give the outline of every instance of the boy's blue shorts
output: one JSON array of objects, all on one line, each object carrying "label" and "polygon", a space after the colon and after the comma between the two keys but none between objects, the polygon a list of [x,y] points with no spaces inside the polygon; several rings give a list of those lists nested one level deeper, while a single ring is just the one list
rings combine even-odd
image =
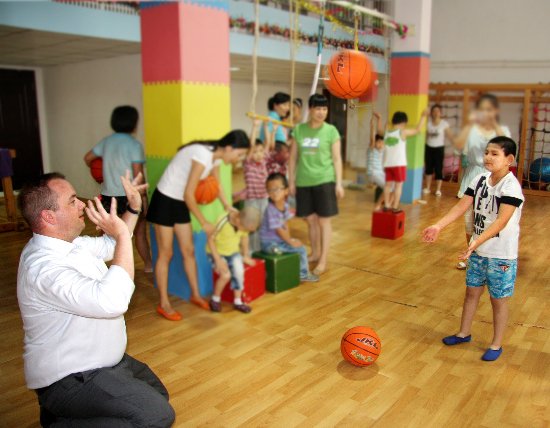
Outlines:
[{"label": "boy's blue shorts", "polygon": [[506,259],[489,258],[480,256],[474,251],[469,258],[466,276],[466,285],[469,287],[478,287],[486,285],[492,298],[501,298],[508,297],[513,295],[517,269],[517,259],[510,260]]}]

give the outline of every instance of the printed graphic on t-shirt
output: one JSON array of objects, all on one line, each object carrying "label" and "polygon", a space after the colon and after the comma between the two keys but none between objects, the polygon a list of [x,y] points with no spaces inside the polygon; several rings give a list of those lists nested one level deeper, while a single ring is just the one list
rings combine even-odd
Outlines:
[{"label": "printed graphic on t-shirt", "polygon": [[[489,219],[494,220],[498,215],[500,204],[500,198],[493,194],[489,194],[488,189],[486,176],[482,176],[477,184],[475,192],[476,196],[474,202],[474,234],[481,235],[486,228],[486,221]],[[493,238],[498,238],[500,234],[496,234]],[[492,221],[488,224],[492,223]]]},{"label": "printed graphic on t-shirt", "polygon": [[[519,225],[524,198],[519,181],[511,172],[492,187],[489,183],[491,172],[478,175],[471,183],[465,194],[474,198],[473,204],[474,216],[474,240],[490,227],[497,220],[501,204],[515,207],[514,213],[505,226],[499,233],[479,246],[476,250],[479,256],[500,259],[516,259],[520,229]],[[509,269],[509,265],[501,262],[498,269],[505,273]]]},{"label": "printed graphic on t-shirt", "polygon": [[387,137],[385,141],[385,144],[388,146],[394,146],[398,144],[400,140],[396,137]]},{"label": "printed graphic on t-shirt", "polygon": [[320,139],[318,138],[311,138],[307,137],[303,139],[302,148],[306,149],[302,151],[305,154],[312,154],[317,152],[320,143]]},{"label": "printed graphic on t-shirt", "polygon": [[428,132],[428,138],[437,138],[440,134],[441,133],[437,130],[430,132]]}]

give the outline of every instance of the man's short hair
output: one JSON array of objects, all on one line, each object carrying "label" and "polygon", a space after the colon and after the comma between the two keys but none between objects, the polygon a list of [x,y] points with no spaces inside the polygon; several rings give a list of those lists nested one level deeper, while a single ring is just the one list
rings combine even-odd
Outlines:
[{"label": "man's short hair", "polygon": [[251,206],[248,206],[241,210],[239,214],[240,222],[241,220],[241,225],[245,228],[249,230],[256,230],[260,226],[261,220],[261,215],[260,211],[256,208]]},{"label": "man's short hair", "polygon": [[49,182],[55,179],[65,179],[64,175],[58,172],[54,172],[42,175],[24,184],[18,197],[18,205],[22,215],[32,229],[39,229],[41,222],[41,211],[46,210],[56,211],[58,208],[58,195],[48,186]]}]

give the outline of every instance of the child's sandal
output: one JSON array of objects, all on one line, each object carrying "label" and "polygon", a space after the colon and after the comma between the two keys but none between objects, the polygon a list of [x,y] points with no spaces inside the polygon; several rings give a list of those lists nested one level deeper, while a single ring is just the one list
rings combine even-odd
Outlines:
[{"label": "child's sandal", "polygon": [[214,300],[210,300],[209,305],[211,311],[216,312],[220,312],[222,311],[220,302],[215,302]]},{"label": "child's sandal", "polygon": [[234,304],[234,309],[235,309],[244,313],[250,313],[252,309],[251,307],[243,303],[244,304]]}]

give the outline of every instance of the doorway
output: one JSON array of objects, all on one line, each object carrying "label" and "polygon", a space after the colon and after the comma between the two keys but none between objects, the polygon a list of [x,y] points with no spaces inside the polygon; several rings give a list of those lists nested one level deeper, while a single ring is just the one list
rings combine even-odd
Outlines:
[{"label": "doorway", "polygon": [[16,157],[13,161],[14,176],[12,178],[14,190],[18,190],[27,181],[42,174],[43,168],[40,138],[35,80],[35,73],[31,70],[22,70],[0,69],[0,148],[16,149]]},{"label": "doorway", "polygon": [[337,129],[341,137],[341,144],[342,158],[344,165],[346,161],[346,142],[347,120],[347,100],[339,98],[333,95],[327,90],[323,88],[323,94],[329,101],[329,110],[327,120],[327,122],[335,126]]}]

